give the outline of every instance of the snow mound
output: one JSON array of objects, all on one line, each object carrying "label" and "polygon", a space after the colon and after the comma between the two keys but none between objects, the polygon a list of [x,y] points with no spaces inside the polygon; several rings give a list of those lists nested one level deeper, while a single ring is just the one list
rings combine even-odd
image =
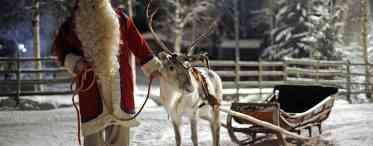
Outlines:
[{"label": "snow mound", "polygon": [[15,100],[11,98],[6,98],[8,99],[4,99],[0,100],[0,110],[47,110],[56,109],[57,107],[57,105],[52,103],[44,102],[38,102],[33,100],[27,99],[20,99],[18,106],[16,101],[17,100]]}]

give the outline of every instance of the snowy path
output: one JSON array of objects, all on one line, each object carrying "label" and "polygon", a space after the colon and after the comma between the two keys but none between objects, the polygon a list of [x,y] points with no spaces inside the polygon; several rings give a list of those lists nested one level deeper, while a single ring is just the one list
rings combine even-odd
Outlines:
[{"label": "snowy path", "polygon": [[[75,123],[75,115],[72,107],[63,109],[48,111],[30,111],[22,112],[18,111],[0,112],[0,146],[73,146],[77,146],[75,139],[76,134]],[[163,109],[164,108],[149,108],[140,115],[139,119],[141,122],[141,126],[131,129],[133,134],[131,144],[135,146],[170,146],[174,145],[174,140],[172,126],[167,120],[167,115]],[[204,121],[200,121],[201,125],[199,135],[201,146],[211,145],[210,135],[208,123]],[[184,131],[189,134],[183,134],[183,138],[185,145],[191,145],[190,134],[190,129],[188,123],[184,123]],[[222,146],[234,145],[230,141],[225,129],[222,129]]]},{"label": "snowy path", "polygon": [[[0,112],[0,146],[77,146],[75,138],[76,131],[75,126],[75,114],[72,108],[61,109],[48,111],[14,111]],[[341,146],[373,146],[373,105],[355,105],[337,104],[334,109],[330,118],[324,124],[324,132],[323,137]],[[174,138],[171,124],[167,120],[167,115],[163,109],[158,107],[149,107],[139,116],[142,123],[139,127],[132,129],[132,145],[137,146],[170,146],[174,145]],[[211,145],[210,133],[208,124],[204,121],[200,121],[199,142],[201,146],[207,146]],[[222,127],[221,136],[221,146],[235,146],[230,141],[226,130]],[[188,146],[191,145],[189,124],[185,123],[184,128],[183,143]]]}]

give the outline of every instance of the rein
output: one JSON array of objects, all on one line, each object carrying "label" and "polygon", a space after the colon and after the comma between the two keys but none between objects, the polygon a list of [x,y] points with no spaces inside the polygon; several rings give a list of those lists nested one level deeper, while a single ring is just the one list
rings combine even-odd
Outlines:
[{"label": "rein", "polygon": [[[80,115],[80,111],[78,107],[75,102],[75,97],[81,92],[85,92],[91,89],[93,86],[95,82],[96,78],[97,77],[93,76],[93,80],[86,89],[85,87],[84,89],[84,84],[83,84],[86,79],[87,79],[87,75],[89,72],[93,72],[93,69],[91,68],[84,70],[80,72],[74,77],[70,86],[70,89],[73,91],[72,96],[72,102],[74,107],[76,111],[77,123],[77,130],[78,128],[77,137],[79,145],[81,145],[81,137],[80,139],[81,131],[81,127],[80,123],[81,119]],[[80,86],[74,89],[73,86],[73,85],[78,83],[79,80]],[[79,79],[80,76],[80,81]]]},{"label": "rein", "polygon": [[[81,133],[81,125],[80,123],[81,119],[80,115],[80,111],[78,107],[75,102],[75,97],[81,92],[85,92],[90,90],[93,86],[96,81],[96,77],[92,68],[91,68],[84,70],[77,74],[77,76],[73,78],[72,82],[70,86],[71,90],[73,91],[72,98],[73,105],[76,111],[77,123],[77,137],[79,145],[81,145],[81,137],[80,139]],[[145,106],[150,96],[151,87],[153,79],[155,78],[153,74],[151,74],[149,78],[148,88],[146,98],[143,104],[137,113],[133,116],[126,119],[123,119],[116,116],[112,113],[109,112],[109,114],[115,118],[115,120],[122,121],[122,122],[126,121],[130,121],[134,119],[139,116],[140,112],[141,113]],[[93,73],[93,77],[92,81],[87,85],[90,85],[86,88],[84,88],[84,82],[87,78],[87,74],[89,73],[91,72]],[[77,86],[74,90],[73,85],[78,83],[78,80],[80,84],[78,88]],[[103,102],[105,107],[108,108],[108,105]],[[79,77],[81,77],[80,80],[79,79]]]}]

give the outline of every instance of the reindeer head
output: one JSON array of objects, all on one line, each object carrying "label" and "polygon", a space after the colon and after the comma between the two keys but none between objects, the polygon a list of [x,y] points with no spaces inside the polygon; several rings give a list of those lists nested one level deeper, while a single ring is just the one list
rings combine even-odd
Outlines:
[{"label": "reindeer head", "polygon": [[[190,56],[181,54],[177,54],[171,51],[161,40],[154,30],[152,26],[153,18],[156,13],[158,9],[154,11],[151,15],[149,12],[151,0],[148,3],[146,10],[146,13],[148,21],[148,27],[157,43],[163,51],[159,53],[159,57],[162,63],[162,68],[160,69],[161,77],[170,83],[186,91],[192,91],[193,89],[190,72],[191,68],[191,62],[198,60],[206,61],[207,59],[206,54],[199,54]],[[215,22],[210,26],[208,31],[197,38],[188,49],[189,50],[194,49],[198,44],[202,40],[207,37],[207,36],[213,29],[217,21],[213,21]]]},{"label": "reindeer head", "polygon": [[162,63],[162,66],[160,70],[161,78],[165,79],[168,83],[182,90],[189,91],[187,92],[192,92],[193,88],[190,74],[191,66],[189,62],[185,56],[183,55],[169,54],[164,52],[160,52],[162,53],[159,53],[159,57]]}]

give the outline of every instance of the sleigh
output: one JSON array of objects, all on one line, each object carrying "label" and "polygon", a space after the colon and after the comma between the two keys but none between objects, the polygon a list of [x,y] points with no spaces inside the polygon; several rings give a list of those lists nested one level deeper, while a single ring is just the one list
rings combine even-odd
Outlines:
[{"label": "sleigh", "polygon": [[[315,86],[289,85],[279,85],[274,88],[273,94],[261,103],[241,103],[237,102],[231,104],[231,110],[245,114],[266,122],[276,125],[291,132],[294,132],[300,134],[303,130],[307,130],[311,138],[312,135],[312,130],[315,126],[321,135],[322,130],[321,123],[328,118],[334,103],[335,98],[331,95],[338,93],[338,89],[333,87]],[[227,118],[227,128],[231,140],[241,145],[247,145],[270,138],[273,134],[277,134],[276,132],[257,125],[246,120],[228,115]]]}]

